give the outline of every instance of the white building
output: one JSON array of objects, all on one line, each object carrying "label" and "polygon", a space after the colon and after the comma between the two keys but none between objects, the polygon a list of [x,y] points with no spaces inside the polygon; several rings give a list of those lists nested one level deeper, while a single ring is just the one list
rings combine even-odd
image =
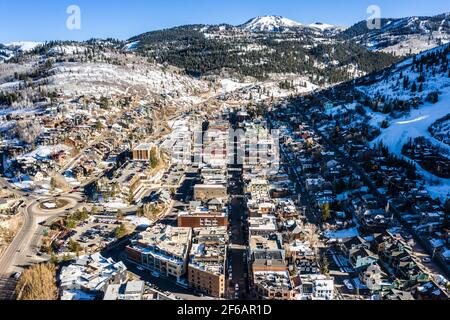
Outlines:
[{"label": "white building", "polygon": [[[60,284],[60,288],[63,290],[62,295],[62,299],[66,299],[70,300],[77,299],[77,296],[84,296],[79,293],[73,293],[78,291],[87,294],[99,295],[104,293],[110,284],[121,284],[125,282],[127,278],[127,267],[121,262],[116,262],[112,259],[101,256],[99,252],[95,254],[81,257],[68,266],[62,268],[59,276]],[[67,294],[67,292],[71,292],[71,294]]]},{"label": "white building", "polygon": [[324,275],[316,275],[312,274],[310,275],[301,275],[301,289],[300,287],[301,295],[302,300],[334,300],[334,278]]},{"label": "white building", "polygon": [[126,248],[127,256],[129,260],[134,262],[151,271],[155,271],[166,277],[172,277],[179,281],[186,272],[192,235],[192,228],[177,228],[161,224],[157,224],[148,229],[140,234],[138,240],[133,241],[131,245]]}]

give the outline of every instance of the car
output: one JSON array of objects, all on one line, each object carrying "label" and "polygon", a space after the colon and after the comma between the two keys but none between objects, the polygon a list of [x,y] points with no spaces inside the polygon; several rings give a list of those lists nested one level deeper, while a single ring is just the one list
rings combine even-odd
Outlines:
[{"label": "car", "polygon": [[432,258],[426,257],[422,259],[422,262],[425,263],[431,263],[432,260],[430,259]]},{"label": "car", "polygon": [[160,277],[160,273],[155,271],[151,272],[151,275],[156,278],[159,278]]},{"label": "car", "polygon": [[344,280],[343,282],[347,289],[351,291],[355,290],[354,289],[354,286],[352,285],[350,280],[346,279],[348,280]]},{"label": "car", "polygon": [[235,291],[237,291],[238,292],[240,288],[239,289],[239,284],[236,284],[235,287]]},{"label": "car", "polygon": [[15,280],[19,280],[20,276],[21,278],[22,273],[20,272],[18,272],[14,274],[13,277]]},{"label": "car", "polygon": [[137,270],[142,271],[146,270],[141,266],[137,266]]}]

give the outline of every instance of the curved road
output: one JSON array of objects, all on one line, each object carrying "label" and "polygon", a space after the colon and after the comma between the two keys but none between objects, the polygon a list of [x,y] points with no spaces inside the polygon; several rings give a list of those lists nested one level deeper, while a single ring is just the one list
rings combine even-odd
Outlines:
[{"label": "curved road", "polygon": [[[39,251],[38,245],[43,235],[44,227],[39,224],[45,221],[63,215],[67,213],[66,209],[75,210],[87,206],[82,201],[82,197],[78,195],[73,194],[71,195],[64,195],[55,197],[39,198],[32,197],[27,200],[25,208],[21,209],[24,219],[22,226],[12,242],[0,258],[0,300],[10,300],[14,299],[14,292],[16,281],[11,277],[15,272],[21,272],[30,265],[48,260],[42,257],[36,256]],[[68,204],[62,208],[51,210],[44,210],[40,208],[40,201],[54,199],[66,200]]]}]

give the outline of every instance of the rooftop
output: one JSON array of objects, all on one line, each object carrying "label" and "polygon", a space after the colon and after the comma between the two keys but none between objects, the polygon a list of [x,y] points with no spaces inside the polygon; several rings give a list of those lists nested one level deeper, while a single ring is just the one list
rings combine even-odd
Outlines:
[{"label": "rooftop", "polygon": [[286,270],[286,272],[254,272],[254,279],[255,283],[269,290],[292,290],[292,285],[289,274]]},{"label": "rooftop", "polygon": [[191,228],[183,228],[173,227],[161,224],[156,224],[140,234],[138,239],[130,246],[133,248],[144,253],[147,253],[164,257],[169,260],[183,260],[187,255],[192,234]]},{"label": "rooftop", "polygon": [[190,266],[218,275],[223,274],[225,270],[226,248],[228,241],[227,227],[220,227],[218,228],[198,228],[194,229],[190,259]]}]

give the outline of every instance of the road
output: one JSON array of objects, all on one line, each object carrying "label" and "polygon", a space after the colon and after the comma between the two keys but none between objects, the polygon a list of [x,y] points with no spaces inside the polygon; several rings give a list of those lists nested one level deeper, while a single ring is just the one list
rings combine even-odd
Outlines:
[{"label": "road", "polygon": [[81,202],[81,196],[72,194],[58,197],[59,199],[67,201],[67,205],[62,208],[54,210],[43,210],[40,206],[39,200],[46,199],[31,197],[25,203],[26,207],[21,209],[23,217],[23,222],[22,226],[11,243],[8,248],[0,258],[0,300],[10,300],[14,299],[15,280],[11,276],[17,272],[22,272],[30,265],[48,260],[46,257],[37,257],[39,250],[38,246],[42,237],[45,229],[40,223],[58,217],[67,213],[67,209],[72,210],[76,210],[86,205]]},{"label": "road", "polygon": [[[243,198],[234,197],[231,202],[231,222],[230,227],[231,235],[229,253],[229,261],[232,268],[232,275],[229,288],[230,298],[235,299],[249,298],[249,273],[247,253],[247,246],[246,246],[248,237],[247,230],[247,223],[244,223],[245,219],[244,200]],[[239,289],[236,293],[235,287],[237,283],[239,285]]]},{"label": "road", "polygon": [[[235,163],[229,165],[229,188],[228,192],[231,198],[230,207],[230,224],[229,229],[231,233],[230,245],[228,251],[228,265],[231,266],[231,278],[230,275],[230,270],[228,270],[229,283],[228,292],[228,299],[241,299],[250,298],[249,266],[248,255],[248,243],[249,239],[248,228],[248,219],[246,207],[246,202],[243,196],[244,191],[243,170],[243,166],[238,164],[240,160],[236,158],[240,153],[238,149],[241,147],[236,140],[234,144],[234,159]],[[231,124],[236,131],[237,128],[237,119],[230,119]]]},{"label": "road", "polygon": [[283,156],[283,160],[289,165],[290,171],[290,176],[291,180],[295,182],[296,190],[299,195],[300,193],[300,199],[302,207],[306,208],[305,212],[304,212],[309,222],[318,226],[321,226],[321,218],[318,211],[314,210],[315,206],[316,206],[309,193],[306,191],[305,186],[306,186],[303,175],[299,172],[298,167],[294,160],[290,158],[288,153],[285,151],[284,146],[280,147]]},{"label": "road", "polygon": [[0,188],[5,189],[5,188],[14,195],[18,197],[22,197],[26,195],[26,193],[19,190],[13,186],[5,179],[0,177]]}]

